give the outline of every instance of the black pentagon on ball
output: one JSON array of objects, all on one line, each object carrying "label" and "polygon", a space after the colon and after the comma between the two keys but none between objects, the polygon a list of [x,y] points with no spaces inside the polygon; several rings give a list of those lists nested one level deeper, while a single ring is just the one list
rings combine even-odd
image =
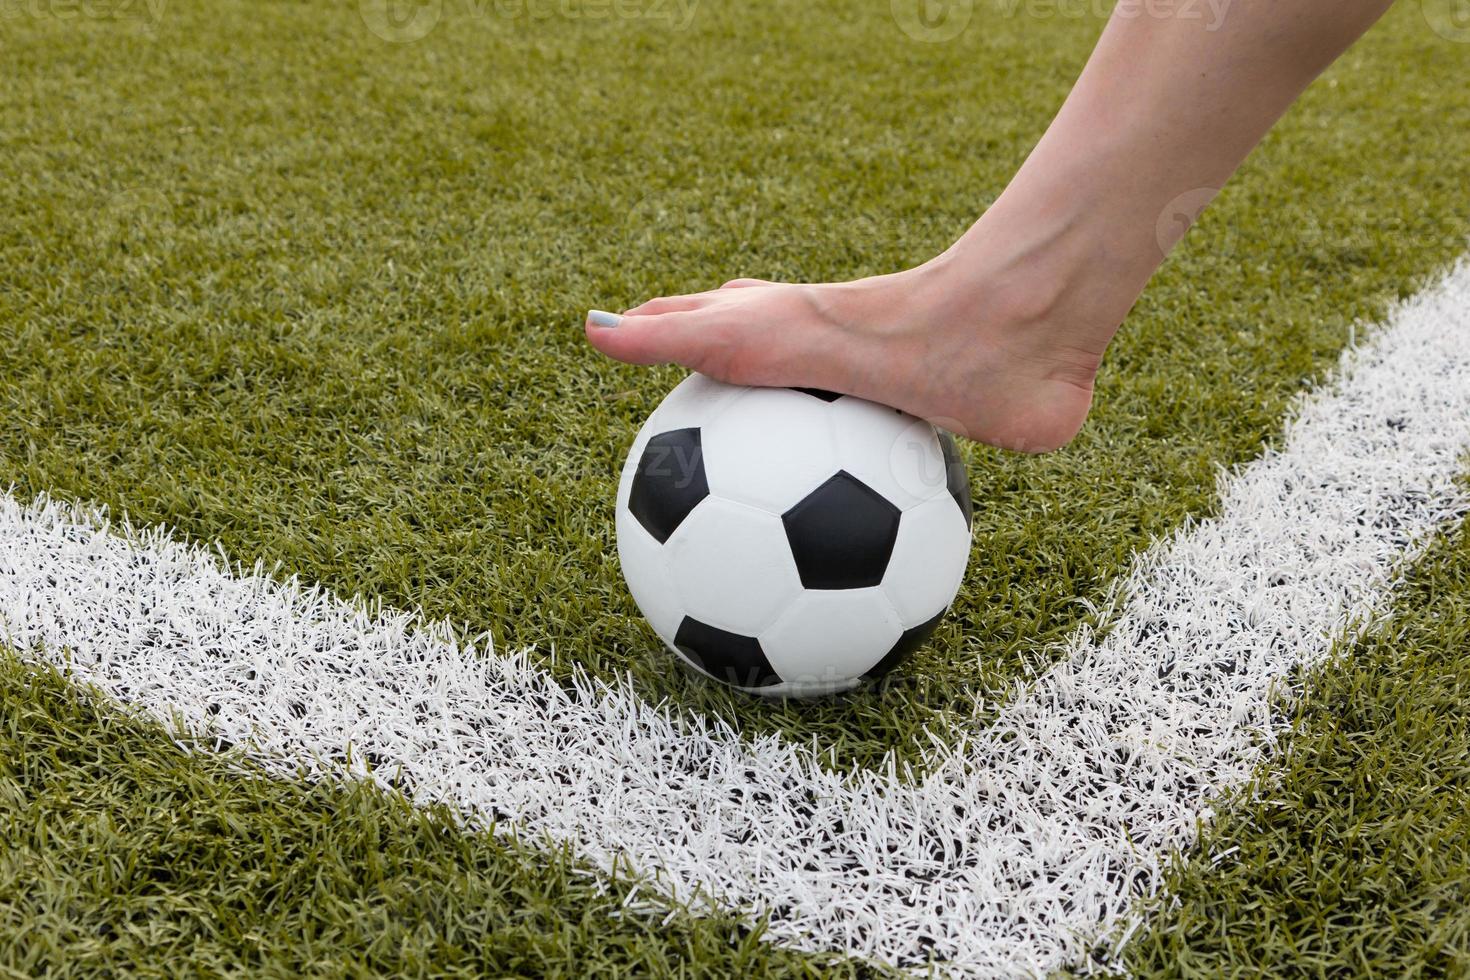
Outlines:
[{"label": "black pentagon on ball", "polygon": [[868,679],[878,678],[888,673],[919,649],[933,632],[946,612],[942,610],[929,620],[904,632],[889,651],[872,667],[863,676]]},{"label": "black pentagon on ball", "polygon": [[843,396],[841,394],[822,389],[806,387],[797,387],[793,386],[790,390],[796,391],[802,393],[818,398],[826,402],[832,402]]},{"label": "black pentagon on ball", "polygon": [[949,433],[941,431],[938,434],[946,471],[946,479],[949,492],[959,506],[968,527],[972,524],[973,509],[967,470],[953,438]]},{"label": "black pentagon on ball", "polygon": [[782,515],[783,523],[802,584],[809,589],[849,589],[876,586],[882,582],[897,536],[901,513],[895,505],[846,471],[840,471]]},{"label": "black pentagon on ball", "polygon": [[737,687],[758,688],[780,683],[781,679],[767,659],[758,639],[720,629],[685,615],[675,635],[674,645],[701,670],[712,677]]},{"label": "black pentagon on ball", "polygon": [[628,510],[659,543],[665,542],[700,501],[710,494],[703,464],[700,429],[686,428],[655,435],[647,444],[640,458],[630,491]]}]

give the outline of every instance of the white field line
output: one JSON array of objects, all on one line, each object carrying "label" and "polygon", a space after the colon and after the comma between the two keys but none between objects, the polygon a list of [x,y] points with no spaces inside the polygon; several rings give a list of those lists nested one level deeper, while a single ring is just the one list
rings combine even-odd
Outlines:
[{"label": "white field line", "polygon": [[53,502],[0,499],[0,624],[10,643],[163,720],[179,719],[192,732],[242,744],[278,775],[362,773],[361,758],[375,759],[384,784],[400,776],[414,800],[448,802],[473,826],[508,817],[523,831],[571,842],[602,868],[626,861],[681,899],[708,893],[733,906],[771,911],[775,937],[805,948],[843,950],[903,964],[942,957],[953,971],[981,975],[1039,974],[1086,956],[1091,942],[1136,925],[1137,896],[1155,891],[1170,853],[1190,844],[1216,796],[1247,780],[1282,730],[1272,699],[1302,665],[1321,660],[1347,628],[1383,610],[1397,571],[1431,533],[1467,508],[1454,480],[1470,431],[1470,266],[1464,265],[1397,311],[1364,348],[1346,354],[1336,381],[1302,400],[1278,450],[1222,478],[1219,516],[1186,527],[1137,558],[1106,637],[1075,636],[1059,666],[1016,693],[994,724],[931,756],[932,774],[915,782],[893,772],[828,773],[806,748],[775,737],[742,738],[722,726],[646,704],[625,684],[579,679],[570,691],[556,684],[527,654],[495,655],[407,614],[371,613],[313,587],[230,571],[218,558],[156,529],[138,531]]}]

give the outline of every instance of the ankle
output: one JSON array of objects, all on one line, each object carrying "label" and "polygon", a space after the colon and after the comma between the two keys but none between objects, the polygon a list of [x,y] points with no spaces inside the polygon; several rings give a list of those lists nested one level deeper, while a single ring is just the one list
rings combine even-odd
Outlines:
[{"label": "ankle", "polygon": [[1036,356],[1054,352],[1059,360],[1084,367],[1089,380],[1111,339],[1162,258],[1162,252],[1121,241],[1116,230],[1086,214],[1073,214],[1054,206],[1027,211],[999,202],[947,251],[914,271],[924,280],[927,295],[958,297],[978,329]]}]

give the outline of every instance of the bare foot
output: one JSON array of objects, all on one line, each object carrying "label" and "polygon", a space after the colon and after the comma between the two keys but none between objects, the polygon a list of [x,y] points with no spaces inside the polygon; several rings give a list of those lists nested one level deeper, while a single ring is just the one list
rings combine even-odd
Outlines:
[{"label": "bare foot", "polygon": [[1010,235],[999,248],[984,219],[971,233],[934,261],[901,273],[843,283],[790,284],[741,279],[709,292],[654,299],[626,312],[614,327],[600,326],[589,317],[586,328],[590,343],[611,357],[635,363],[675,362],[720,380],[738,384],[824,388],[891,405],[975,440],[1027,452],[1046,452],[1065,445],[1077,434],[1089,411],[1095,377],[1103,352],[1161,255],[1126,272],[1108,246],[1091,244],[1066,223],[1046,234]]},{"label": "bare foot", "polygon": [[1089,411],[1095,374],[1107,345],[1151,275],[1192,219],[1308,83],[1382,14],[1389,0],[1347,4],[1310,0],[1289,4],[1252,0],[1224,26],[1178,17],[1137,17],[1115,12],[1066,102],[996,202],[955,245],[938,258],[908,272],[840,284],[796,285],[735,281],[722,290],[650,301],[609,326],[587,320],[589,341],[610,356],[639,363],[676,362],[732,383],[824,387],[896,406],[977,440],[1037,453],[1059,447],[1074,438]]}]

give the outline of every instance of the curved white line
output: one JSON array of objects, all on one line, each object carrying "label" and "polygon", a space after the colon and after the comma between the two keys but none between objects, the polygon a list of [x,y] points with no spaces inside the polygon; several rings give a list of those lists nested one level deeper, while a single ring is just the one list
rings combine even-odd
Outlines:
[{"label": "curved white line", "polygon": [[1087,954],[1089,939],[1126,926],[1136,898],[1157,889],[1167,856],[1190,843],[1216,796],[1248,779],[1284,727],[1271,698],[1299,666],[1321,660],[1348,626],[1382,610],[1397,571],[1431,532],[1467,509],[1455,481],[1470,431],[1470,266],[1399,308],[1364,348],[1345,354],[1337,380],[1301,401],[1280,448],[1221,480],[1219,516],[1193,523],[1138,557],[1120,592],[1126,596],[1104,639],[1075,636],[1063,661],[1007,704],[994,724],[931,756],[932,774],[915,783],[892,770],[838,775],[822,770],[807,749],[773,737],[742,738],[725,727],[645,704],[625,685],[581,678],[567,691],[523,654],[495,655],[403,613],[365,611],[313,587],[230,571],[217,557],[156,530],[134,530],[53,502],[0,499],[0,620],[9,643],[165,720],[179,717],[191,732],[242,744],[281,777],[363,771],[364,758],[378,763],[372,779],[405,785],[414,800],[448,802],[473,825],[504,817],[522,830],[572,842],[601,867],[625,858],[683,899],[702,891],[730,904],[772,912],[772,935],[803,947],[841,950],[907,964],[938,956],[956,972],[991,975],[1043,974]]}]

